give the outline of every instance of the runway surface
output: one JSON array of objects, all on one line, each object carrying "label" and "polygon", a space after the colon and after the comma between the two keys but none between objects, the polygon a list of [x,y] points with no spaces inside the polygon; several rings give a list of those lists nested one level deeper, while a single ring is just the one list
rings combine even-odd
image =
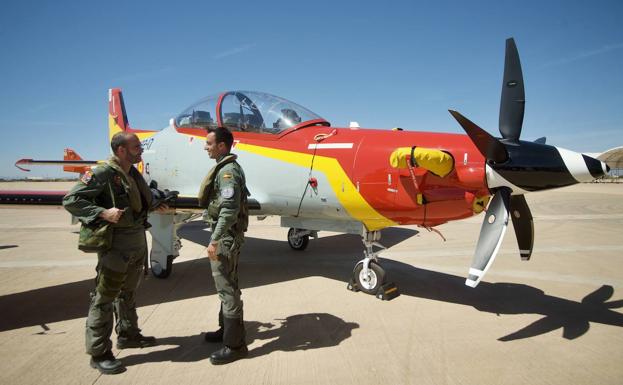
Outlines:
[{"label": "runway surface", "polygon": [[[191,222],[180,229],[183,247],[169,279],[146,278],[139,289],[139,321],[144,334],[159,337],[158,347],[113,351],[128,368],[124,374],[104,377],[90,367],[84,349],[84,324],[94,276],[95,256],[76,250],[78,225],[71,225],[69,216],[62,208],[0,206],[0,384],[17,384],[325,384],[622,384],[623,370],[623,184],[583,184],[559,190],[526,195],[535,221],[535,246],[531,262],[521,262],[512,228],[508,232],[496,261],[478,288],[464,286],[483,215],[437,227],[448,240],[416,227],[384,229],[381,242],[389,248],[380,254],[389,279],[397,284],[402,295],[388,302],[345,289],[355,263],[362,258],[362,244],[358,236],[321,232],[304,253],[291,250],[286,241],[287,229],[280,228],[278,218],[270,217],[263,221],[252,220],[239,265],[250,358],[219,367],[210,364],[208,356],[220,346],[203,342],[203,331],[216,328],[219,305],[204,248],[209,236],[202,222]],[[49,184],[29,183],[26,188],[65,189],[68,183]],[[0,189],[25,187],[19,184],[0,183]]]}]

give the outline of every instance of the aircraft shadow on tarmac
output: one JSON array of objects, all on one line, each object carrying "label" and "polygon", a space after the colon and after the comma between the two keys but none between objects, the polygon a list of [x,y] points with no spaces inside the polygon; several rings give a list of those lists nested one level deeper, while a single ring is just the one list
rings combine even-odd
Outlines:
[{"label": "aircraft shadow on tarmac", "polygon": [[[265,323],[254,321],[245,321],[246,339],[247,344],[251,345],[256,341],[268,341],[249,351],[249,358],[258,357],[276,351],[293,351],[323,348],[336,346],[351,336],[353,330],[360,326],[356,323],[346,322],[340,318],[326,313],[309,313],[290,316],[285,319],[274,320],[277,323]],[[179,362],[195,362],[208,358],[211,353],[221,348],[221,344],[205,343],[203,333],[198,335],[158,338],[158,346],[174,345],[174,347],[142,354],[134,354],[123,358],[124,365],[129,366],[143,363],[168,361]]]},{"label": "aircraft shadow on tarmac", "polygon": [[[390,280],[397,284],[402,295],[471,306],[480,311],[498,314],[539,314],[544,316],[538,321],[498,339],[504,341],[529,338],[562,328],[564,338],[573,339],[587,333],[592,322],[623,327],[623,314],[612,310],[623,306],[623,300],[606,302],[614,295],[614,288],[604,284],[579,302],[548,295],[538,288],[522,284],[481,282],[476,289],[466,288],[463,277],[422,269],[400,262],[380,258]],[[314,239],[305,252],[291,250],[286,241],[268,240],[248,237],[243,250],[240,265],[240,281],[243,289],[314,276],[324,277],[344,282],[344,288],[349,279],[355,262],[361,259],[363,247],[359,236],[344,234]],[[94,281],[89,279],[0,297],[0,331],[39,325],[45,330],[47,324],[65,320],[86,317],[90,292]],[[139,287],[137,303],[143,306],[215,294],[211,274],[208,259],[203,258],[175,263],[171,277],[164,280],[149,278]],[[202,222],[191,222],[180,229],[181,238],[205,245],[209,238]],[[417,231],[401,228],[391,228],[383,231],[383,244],[390,247],[414,235]],[[371,296],[369,301],[379,301]],[[366,295],[360,292],[351,295]],[[391,300],[386,306],[392,306]]]}]

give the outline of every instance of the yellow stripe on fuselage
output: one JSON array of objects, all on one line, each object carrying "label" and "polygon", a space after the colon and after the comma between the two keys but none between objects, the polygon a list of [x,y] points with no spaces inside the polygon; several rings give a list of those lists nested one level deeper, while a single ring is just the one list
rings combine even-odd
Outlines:
[{"label": "yellow stripe on fuselage", "polygon": [[[324,174],[328,179],[332,189],[340,203],[352,218],[361,222],[365,225],[368,230],[377,230],[388,227],[398,225],[395,222],[383,216],[374,209],[363,197],[356,188],[336,159],[322,156],[316,155],[314,159],[314,169]],[[251,153],[307,168],[311,166],[312,155],[308,154],[270,148],[241,143],[239,143],[234,147],[239,150]]]}]

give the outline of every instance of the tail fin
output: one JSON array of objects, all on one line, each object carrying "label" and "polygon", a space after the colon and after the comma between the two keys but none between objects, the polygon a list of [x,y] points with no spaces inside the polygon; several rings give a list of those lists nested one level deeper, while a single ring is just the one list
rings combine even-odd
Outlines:
[{"label": "tail fin", "polygon": [[120,88],[109,89],[109,141],[117,132],[129,132],[137,134],[137,135],[141,141],[153,135],[156,131],[132,129],[129,124],[124,103],[122,92]]},{"label": "tail fin", "polygon": [[130,128],[129,126],[122,93],[120,88],[109,89],[109,139],[112,139],[113,135],[119,132],[126,131]]}]

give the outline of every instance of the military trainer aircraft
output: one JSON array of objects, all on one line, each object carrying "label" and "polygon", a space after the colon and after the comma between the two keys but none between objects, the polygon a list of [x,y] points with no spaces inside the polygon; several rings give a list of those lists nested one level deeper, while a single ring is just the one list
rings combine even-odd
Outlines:
[{"label": "military trainer aircraft", "polygon": [[[375,130],[356,127],[337,128],[315,113],[288,100],[265,93],[246,91],[230,91],[204,98],[186,109],[160,131],[135,130],[129,126],[121,90],[116,88],[109,90],[109,130],[111,136],[120,131],[137,133],[143,144],[143,161],[137,166],[148,181],[156,181],[159,188],[179,191],[179,196],[171,213],[153,213],[150,218],[153,243],[150,259],[153,274],[164,279],[172,272],[172,260],[179,255],[180,244],[176,234],[176,226],[198,216],[197,195],[200,182],[212,165],[203,149],[207,127],[225,126],[234,133],[235,142],[233,150],[246,173],[251,214],[261,218],[268,215],[280,215],[282,227],[288,227],[288,242],[293,249],[303,250],[319,230],[361,234],[365,247],[364,258],[356,264],[349,288],[387,299],[396,288],[385,283],[385,272],[377,260],[381,229],[401,225],[415,225],[430,229],[447,222],[467,218],[486,210],[472,263],[465,284],[475,288],[490,267],[497,253],[511,217],[522,260],[531,259],[534,236],[533,221],[524,193],[562,187],[599,178],[609,171],[606,164],[588,156],[545,144],[545,137],[532,142],[520,140],[525,104],[523,78],[517,49],[513,39],[507,39],[499,118],[500,138],[494,137],[456,111],[449,111],[468,135],[396,130]],[[97,163],[82,161],[75,153],[69,153],[65,165],[79,172]],[[38,162],[27,159],[18,161],[19,167]],[[4,204],[11,202],[5,191],[0,197]]]}]

